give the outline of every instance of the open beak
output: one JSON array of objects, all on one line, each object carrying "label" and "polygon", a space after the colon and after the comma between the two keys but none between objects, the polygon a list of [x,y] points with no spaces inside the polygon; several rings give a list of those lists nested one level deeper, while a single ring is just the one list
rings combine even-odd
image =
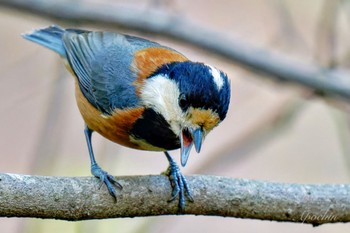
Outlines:
[{"label": "open beak", "polygon": [[194,144],[196,152],[198,153],[200,152],[203,139],[203,132],[201,128],[192,129],[184,128],[181,133],[180,137],[181,149],[181,165],[184,166],[186,165],[191,149],[193,145]]}]

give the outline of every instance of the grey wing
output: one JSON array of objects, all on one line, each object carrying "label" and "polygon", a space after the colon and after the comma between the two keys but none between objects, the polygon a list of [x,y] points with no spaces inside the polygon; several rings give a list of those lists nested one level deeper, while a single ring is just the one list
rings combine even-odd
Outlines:
[{"label": "grey wing", "polygon": [[111,114],[114,109],[120,109],[138,106],[139,102],[134,85],[132,85],[136,78],[137,74],[133,72],[130,68],[133,58],[134,51],[149,47],[160,47],[159,44],[139,38],[111,32],[71,32],[67,31],[63,36],[63,40],[67,54],[67,58],[70,65],[77,76],[82,93],[87,98],[90,103],[102,112],[106,114]]}]

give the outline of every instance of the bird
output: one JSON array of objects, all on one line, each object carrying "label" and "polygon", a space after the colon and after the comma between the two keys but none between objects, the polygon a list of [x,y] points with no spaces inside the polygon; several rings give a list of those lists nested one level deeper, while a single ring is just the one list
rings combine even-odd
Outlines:
[{"label": "bird", "polygon": [[85,123],[84,132],[87,144],[91,165],[91,174],[105,184],[111,196],[116,200],[117,194],[116,188],[121,190],[123,188],[115,177],[103,170],[96,161],[91,142],[92,133],[96,132],[111,141],[126,147],[140,150],[164,152],[169,164],[167,174],[172,190],[169,202],[178,199],[178,208],[184,211],[186,200],[194,202],[192,192],[185,177],[181,172],[180,168],[168,151],[180,149],[180,159],[182,167],[186,165],[192,146],[198,154],[201,150],[204,139],[210,131],[221,123],[227,115],[230,101],[230,81],[226,73],[210,65],[200,62],[191,61],[185,55],[171,48],[143,38],[110,31],[94,31],[79,29],[66,29],[56,25],[52,25],[21,35],[26,39],[52,50],[62,58],[66,67],[75,79],[75,95],[78,108]]}]

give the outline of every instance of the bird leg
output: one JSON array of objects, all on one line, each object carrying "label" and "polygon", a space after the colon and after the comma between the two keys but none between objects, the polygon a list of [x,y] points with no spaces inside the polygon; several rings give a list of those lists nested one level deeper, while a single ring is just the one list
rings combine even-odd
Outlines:
[{"label": "bird leg", "polygon": [[172,193],[171,198],[167,201],[169,202],[174,201],[179,195],[179,204],[180,212],[184,211],[185,205],[185,196],[192,202],[194,201],[186,179],[182,174],[179,167],[172,158],[166,150],[165,152],[164,152],[169,162],[169,167],[167,171],[167,175],[171,184],[172,188]]},{"label": "bird leg", "polygon": [[86,126],[84,131],[88,147],[89,155],[90,155],[91,167],[91,173],[107,186],[107,188],[110,194],[115,200],[116,202],[116,193],[115,189],[113,185],[120,189],[122,189],[122,187],[116,180],[113,176],[109,174],[100,167],[97,163],[95,159],[92,147],[91,140],[91,136],[93,131]]}]

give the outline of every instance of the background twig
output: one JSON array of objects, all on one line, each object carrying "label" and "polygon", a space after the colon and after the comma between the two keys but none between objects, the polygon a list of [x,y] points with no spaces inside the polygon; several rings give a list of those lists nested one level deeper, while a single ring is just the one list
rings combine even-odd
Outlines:
[{"label": "background twig", "polygon": [[149,9],[145,10],[111,5],[95,4],[92,3],[87,5],[76,3],[76,7],[64,0],[54,2],[39,0],[1,0],[0,5],[6,6],[36,14],[41,16],[65,21],[74,22],[100,24],[104,26],[113,26],[160,34],[166,36],[191,43],[195,45],[231,59],[250,69],[270,75],[264,77],[273,77],[283,81],[288,81],[297,83],[312,89],[317,93],[326,94],[330,94],[350,98],[350,82],[348,78],[349,74],[342,74],[336,71],[326,70],[314,65],[299,64],[284,57],[267,50],[255,48],[234,39],[230,38],[219,32],[196,25],[181,17],[169,14],[163,11]]}]

